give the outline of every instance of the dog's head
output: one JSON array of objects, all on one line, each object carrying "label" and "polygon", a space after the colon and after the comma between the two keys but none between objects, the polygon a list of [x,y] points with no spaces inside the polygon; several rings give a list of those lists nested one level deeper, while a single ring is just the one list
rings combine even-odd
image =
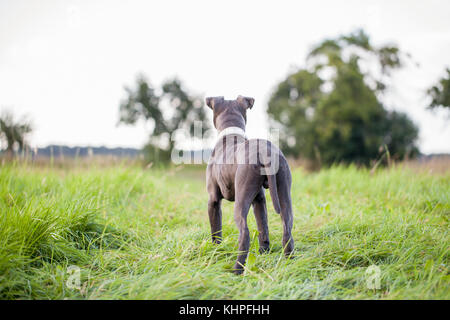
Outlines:
[{"label": "dog's head", "polygon": [[213,119],[214,125],[219,132],[229,127],[238,127],[245,130],[246,120],[246,115],[247,109],[251,109],[254,103],[254,98],[246,97],[239,95],[236,100],[224,100],[224,96],[216,97],[206,97],[206,103],[213,111]]}]

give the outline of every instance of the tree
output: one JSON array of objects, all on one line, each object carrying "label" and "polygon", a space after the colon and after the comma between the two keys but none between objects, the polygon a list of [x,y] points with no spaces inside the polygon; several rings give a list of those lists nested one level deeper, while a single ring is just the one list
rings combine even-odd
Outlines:
[{"label": "tree", "polygon": [[32,127],[29,121],[23,118],[17,121],[12,112],[7,110],[8,111],[4,111],[0,117],[0,138],[6,145],[6,153],[9,158],[13,157],[16,147],[19,151],[23,150],[26,145],[26,138],[28,134],[32,131]]},{"label": "tree", "polygon": [[379,157],[380,147],[387,147],[390,153],[401,159],[408,154],[413,155],[417,150],[415,143],[417,136],[417,127],[403,114],[386,110],[380,100],[387,87],[387,82],[392,71],[402,66],[402,55],[396,46],[373,47],[368,36],[361,29],[351,34],[325,40],[311,50],[306,61],[308,66],[291,74],[276,87],[269,101],[268,112],[274,126],[282,129],[280,134],[281,146],[285,153],[292,156],[300,156],[329,164],[337,162],[367,164]]},{"label": "tree", "polygon": [[144,148],[145,153],[150,161],[169,161],[172,150],[175,146],[176,141],[174,136],[177,130],[183,130],[192,134],[194,131],[194,122],[199,120],[202,124],[202,136],[209,128],[209,123],[206,119],[203,98],[196,95],[190,95],[183,86],[180,80],[176,78],[163,83],[160,93],[149,82],[144,75],[139,75],[136,80],[136,88],[125,87],[127,96],[120,104],[120,116],[119,123],[131,125],[135,124],[140,120],[151,123],[151,130],[148,144]]},{"label": "tree", "polygon": [[450,110],[450,70],[448,67],[446,70],[446,75],[440,79],[438,83],[431,87],[427,92],[432,99],[428,108],[433,109],[441,107]]}]

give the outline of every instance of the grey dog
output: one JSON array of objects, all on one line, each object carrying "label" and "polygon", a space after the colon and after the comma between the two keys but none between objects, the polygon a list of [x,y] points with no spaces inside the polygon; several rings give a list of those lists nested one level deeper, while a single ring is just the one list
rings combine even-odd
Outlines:
[{"label": "grey dog", "polygon": [[206,176],[207,190],[209,195],[208,210],[213,243],[220,243],[222,238],[222,223],[221,200],[235,201],[234,212],[234,218],[239,230],[239,255],[232,271],[239,275],[243,272],[250,244],[250,238],[247,220],[247,215],[252,204],[257,224],[260,253],[267,252],[270,248],[266,205],[264,188],[269,189],[275,211],[281,215],[283,226],[283,241],[284,253],[288,256],[294,251],[294,242],[292,236],[293,217],[291,197],[291,186],[292,180],[289,166],[282,152],[268,140],[256,139],[248,140],[245,135],[246,115],[247,110],[252,108],[254,102],[253,98],[238,96],[236,100],[226,100],[222,97],[206,97],[206,103],[213,111],[213,120],[215,128],[219,131],[219,137],[207,166]]}]

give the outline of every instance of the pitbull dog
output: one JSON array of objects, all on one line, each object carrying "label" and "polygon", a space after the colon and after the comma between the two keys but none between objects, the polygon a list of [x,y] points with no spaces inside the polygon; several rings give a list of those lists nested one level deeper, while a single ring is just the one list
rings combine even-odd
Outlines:
[{"label": "pitbull dog", "polygon": [[254,98],[238,96],[236,100],[224,100],[224,97],[206,97],[206,103],[213,111],[213,120],[215,128],[219,131],[219,137],[208,163],[206,174],[207,191],[209,195],[208,210],[213,243],[220,243],[222,238],[222,223],[221,200],[235,201],[234,212],[234,218],[239,230],[239,254],[233,269],[234,273],[239,274],[243,272],[250,244],[250,240],[247,217],[250,206],[252,205],[257,224],[260,253],[268,252],[270,246],[267,219],[267,213],[264,188],[269,189],[275,211],[281,215],[283,226],[283,241],[284,253],[288,256],[294,251],[294,243],[291,233],[293,222],[293,217],[290,191],[292,182],[290,170],[287,162],[281,151],[267,140],[257,139],[248,140],[245,135],[246,115],[247,109],[251,109],[254,103]]}]

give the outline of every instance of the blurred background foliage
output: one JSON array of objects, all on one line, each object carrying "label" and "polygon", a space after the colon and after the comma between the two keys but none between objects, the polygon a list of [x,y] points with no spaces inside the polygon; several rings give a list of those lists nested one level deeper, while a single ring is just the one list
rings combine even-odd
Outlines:
[{"label": "blurred background foliage", "polygon": [[450,69],[446,68],[446,73],[438,82],[438,83],[431,87],[428,91],[429,96],[431,97],[431,101],[429,107],[430,109],[434,109],[439,107],[444,108],[450,111]]},{"label": "blurred background foliage", "polygon": [[358,30],[348,35],[343,35],[334,39],[327,39],[312,48],[307,58],[306,66],[291,74],[275,88],[268,103],[268,112],[273,127],[281,129],[281,148],[287,155],[305,158],[328,165],[334,163],[348,163],[352,162],[363,165],[367,165],[381,157],[383,151],[398,159],[415,156],[419,152],[416,144],[418,129],[406,114],[394,111],[387,111],[382,102],[382,97],[388,86],[389,77],[393,71],[402,67],[404,59],[409,57],[393,45],[378,47],[373,46],[368,35],[362,30]]},{"label": "blurred background foliage", "polygon": [[171,153],[174,148],[177,141],[174,139],[176,131],[183,133],[187,133],[194,136],[194,122],[201,122],[201,135],[203,136],[210,127],[210,123],[206,118],[206,114],[204,106],[203,97],[191,94],[184,87],[180,80],[176,78],[164,82],[159,90],[153,87],[144,75],[139,75],[136,79],[135,88],[125,87],[126,97],[120,104],[120,116],[119,123],[130,125],[134,125],[141,120],[150,124],[149,142],[143,148],[144,155],[147,162],[169,162],[171,158]]},{"label": "blurred background foliage", "polygon": [[7,157],[12,158],[15,152],[19,153],[23,151],[27,147],[27,143],[26,138],[31,133],[32,129],[32,125],[30,121],[25,117],[17,119],[11,110],[4,110],[0,116],[0,140],[5,146],[5,152]]}]

